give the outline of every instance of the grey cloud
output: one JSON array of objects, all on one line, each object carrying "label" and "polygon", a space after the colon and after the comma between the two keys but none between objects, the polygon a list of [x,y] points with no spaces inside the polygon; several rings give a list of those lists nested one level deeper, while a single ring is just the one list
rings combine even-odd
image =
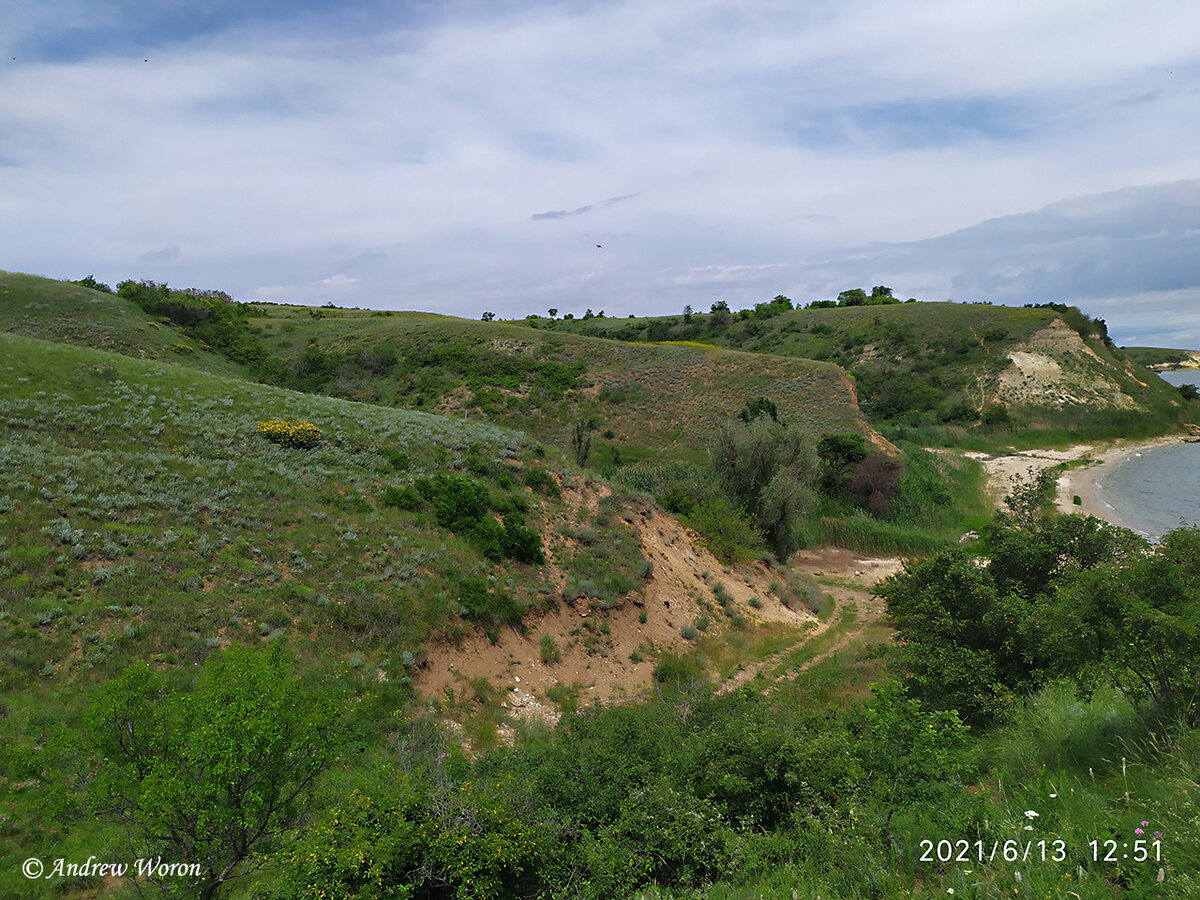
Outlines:
[{"label": "grey cloud", "polygon": [[178,246],[172,245],[161,249],[148,251],[139,255],[136,260],[141,263],[158,262],[165,262],[173,260],[177,258],[181,255],[181,251]]},{"label": "grey cloud", "polygon": [[533,214],[530,218],[534,221],[559,219],[583,215],[597,208],[608,207],[638,197],[637,193],[632,193],[609,198],[599,203],[582,206],[570,211],[564,210],[556,210]]},{"label": "grey cloud", "polygon": [[535,221],[560,219],[575,216],[583,215],[593,209],[593,205],[586,205],[570,211],[562,210],[551,211],[532,214],[531,219]]}]

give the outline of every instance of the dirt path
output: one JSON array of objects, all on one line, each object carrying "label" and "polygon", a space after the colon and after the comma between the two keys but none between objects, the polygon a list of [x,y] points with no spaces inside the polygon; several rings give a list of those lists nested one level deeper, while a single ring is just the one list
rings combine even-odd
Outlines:
[{"label": "dirt path", "polygon": [[[875,597],[871,588],[888,575],[900,570],[901,560],[894,558],[866,558],[833,548],[813,552],[810,559],[801,559],[798,568],[812,576],[827,579],[821,585],[825,592],[834,599],[835,607],[820,623],[791,645],[744,669],[725,681],[717,690],[718,695],[728,693],[758,678],[760,674],[780,669],[792,655],[819,640],[830,631],[842,630],[831,645],[801,663],[780,670],[764,689],[765,694],[804,671],[822,662],[852,643],[869,627],[885,618],[886,605]],[[829,583],[825,573],[832,569],[839,577],[837,583]],[[853,620],[847,623],[844,613],[853,609]],[[844,575],[836,569],[850,563]]]}]

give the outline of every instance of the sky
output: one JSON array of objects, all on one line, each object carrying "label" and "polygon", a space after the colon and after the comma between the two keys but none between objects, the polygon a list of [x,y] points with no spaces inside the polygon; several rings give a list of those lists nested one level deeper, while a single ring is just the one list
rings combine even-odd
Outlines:
[{"label": "sky", "polygon": [[1200,5],[1192,0],[922,0],[908,4],[888,0],[550,0],[0,0],[0,268],[61,278],[142,279],[227,291],[238,299],[433,311],[475,318],[604,310],[608,316],[667,314],[724,300],[734,309],[782,294],[802,302],[881,283],[903,298],[1073,303],[1106,320],[1117,343],[1200,348]]}]

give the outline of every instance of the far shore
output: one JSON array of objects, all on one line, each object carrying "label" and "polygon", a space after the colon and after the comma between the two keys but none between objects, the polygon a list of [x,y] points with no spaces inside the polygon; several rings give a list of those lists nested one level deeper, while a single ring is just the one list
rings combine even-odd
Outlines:
[{"label": "far shore", "polygon": [[[1058,479],[1056,502],[1059,511],[1067,514],[1080,513],[1094,516],[1117,525],[1128,527],[1120,518],[1119,513],[1105,502],[1099,483],[1114,466],[1133,455],[1150,449],[1184,442],[1188,436],[1181,433],[1142,440],[1123,440],[1075,445],[1061,450],[1029,450],[1002,456],[990,456],[979,453],[966,454],[980,460],[988,474],[988,488],[998,506],[1002,504],[1004,496],[1010,491],[1013,476],[1025,478],[1030,468],[1037,472],[1062,463],[1086,459],[1095,461],[1068,470]],[[1080,498],[1078,505],[1073,501],[1076,496]]]}]

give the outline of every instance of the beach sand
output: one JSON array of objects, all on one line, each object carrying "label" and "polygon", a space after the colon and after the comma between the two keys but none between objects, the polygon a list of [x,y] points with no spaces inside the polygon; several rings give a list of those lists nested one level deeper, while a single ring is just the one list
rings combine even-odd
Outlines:
[{"label": "beach sand", "polygon": [[[1151,449],[1184,442],[1185,436],[1176,434],[1142,441],[1121,441],[1098,449],[1090,447],[1086,453],[1087,457],[1098,460],[1093,464],[1071,469],[1058,479],[1057,506],[1060,511],[1066,513],[1081,513],[1095,516],[1115,524],[1128,527],[1128,523],[1121,520],[1119,512],[1106,503],[1101,484],[1108,473],[1120,462],[1138,453]],[[1076,495],[1082,501],[1077,505],[1072,501]]]},{"label": "beach sand", "polygon": [[[1106,504],[1099,484],[1116,464],[1132,455],[1152,448],[1183,442],[1186,435],[1177,434],[1147,440],[1081,444],[1061,450],[1030,450],[1008,455],[994,456],[978,453],[965,454],[981,461],[988,475],[988,489],[998,507],[1011,489],[1013,476],[1026,479],[1031,468],[1035,473],[1064,462],[1092,460],[1084,465],[1070,469],[1058,479],[1056,504],[1060,512],[1092,515],[1118,525],[1124,525],[1117,512]],[[1081,502],[1077,505],[1072,501],[1077,495]]]}]

